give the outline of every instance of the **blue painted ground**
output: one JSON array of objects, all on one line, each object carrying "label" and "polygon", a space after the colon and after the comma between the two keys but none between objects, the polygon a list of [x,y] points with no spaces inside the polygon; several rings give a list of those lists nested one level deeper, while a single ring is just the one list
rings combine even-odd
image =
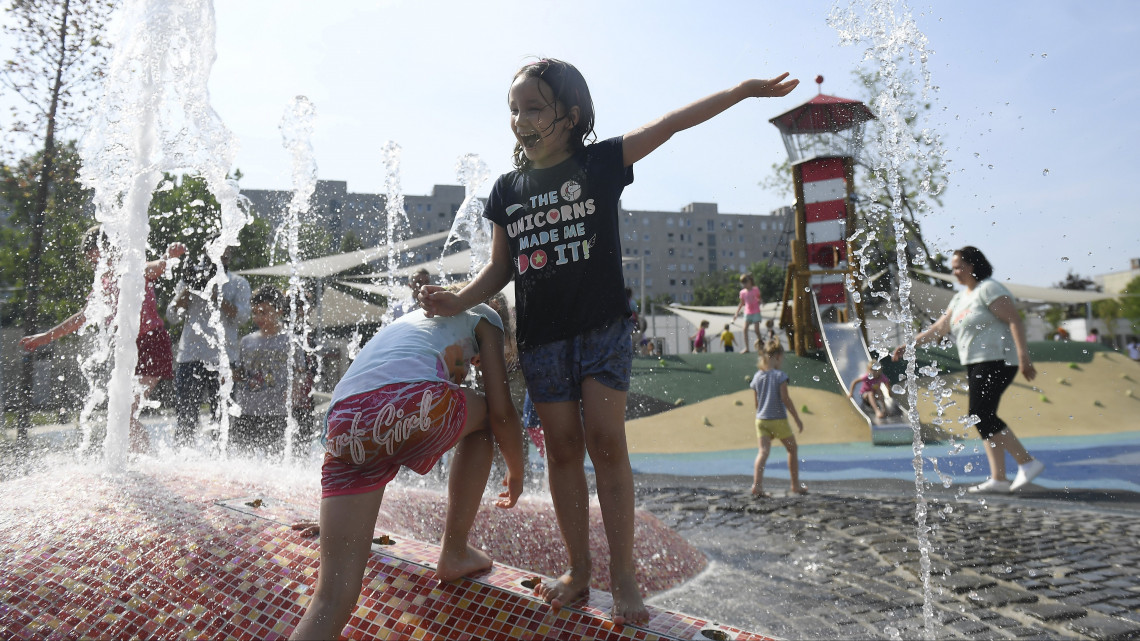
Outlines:
[{"label": "blue painted ground", "polygon": [[[1140,430],[1122,433],[1073,437],[1040,437],[1022,439],[1026,449],[1047,465],[1046,471],[1033,483],[1051,489],[1091,489],[1140,491]],[[913,454],[910,446],[875,446],[868,443],[799,446],[800,476],[805,482],[814,480],[885,479],[914,480]],[[631,454],[634,472],[694,476],[717,475],[752,475],[756,449],[719,452],[675,454]],[[954,484],[972,484],[983,481],[989,474],[980,439],[963,441],[965,448],[953,455],[947,443],[927,445],[923,452],[924,475],[935,484],[941,482],[939,471]],[[788,478],[786,452],[775,444],[767,464],[765,477]],[[1006,458],[1011,479],[1016,470],[1012,459]]]}]

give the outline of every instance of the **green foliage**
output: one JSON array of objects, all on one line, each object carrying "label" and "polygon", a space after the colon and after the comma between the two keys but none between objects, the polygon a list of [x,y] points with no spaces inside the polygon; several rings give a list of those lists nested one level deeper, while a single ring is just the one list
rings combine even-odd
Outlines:
[{"label": "green foliage", "polygon": [[[205,253],[207,244],[219,234],[221,220],[220,204],[209,190],[205,179],[199,176],[165,174],[163,180],[154,194],[148,212],[151,228],[149,242],[154,258],[172,242],[181,242],[188,248],[183,268],[198,261]],[[229,268],[234,271],[268,265],[269,225],[264,221],[256,219],[239,232],[239,251],[233,252]],[[173,291],[174,281],[162,281],[157,288],[161,304],[165,304],[166,299]],[[240,171],[235,171],[233,179],[241,179]]]},{"label": "green foliage", "polygon": [[[73,141],[57,147],[44,216],[44,250],[40,258],[41,288],[37,306],[37,326],[53,325],[74,313],[84,302],[92,283],[93,272],[79,249],[80,241],[85,230],[95,223],[90,202],[90,191],[82,188],[78,180],[80,161]],[[0,165],[0,204],[8,213],[6,222],[0,229],[0,287],[15,290],[3,306],[1,321],[5,326],[11,324],[22,316],[25,299],[25,265],[31,260],[29,238],[35,214],[35,193],[38,187],[42,165],[42,154],[37,154],[12,165]]]},{"label": "green foliage", "polygon": [[361,240],[354,230],[348,230],[342,237],[339,251],[342,253],[346,253],[356,251],[364,248]]},{"label": "green foliage", "polygon": [[[702,275],[696,281],[694,287],[694,305],[701,306],[739,305],[739,292],[741,288],[738,272],[721,271]],[[762,298],[766,302],[773,302],[782,298],[785,281],[785,269],[765,261],[752,264],[749,269],[756,285],[760,289]]]},{"label": "green foliage", "polygon": [[6,15],[2,29],[8,57],[0,68],[0,86],[4,87],[9,119],[4,128],[11,144],[4,147],[5,160],[11,162],[31,148],[42,149],[46,143],[53,146],[52,137],[68,131],[69,126],[83,121],[85,112],[91,103],[85,99],[87,91],[102,77],[110,44],[102,36],[117,4],[116,0],[9,0],[5,9]]},{"label": "green foliage", "polygon": [[1140,275],[1130,281],[1123,291],[1120,299],[1121,317],[1130,321],[1134,331],[1140,332]]}]

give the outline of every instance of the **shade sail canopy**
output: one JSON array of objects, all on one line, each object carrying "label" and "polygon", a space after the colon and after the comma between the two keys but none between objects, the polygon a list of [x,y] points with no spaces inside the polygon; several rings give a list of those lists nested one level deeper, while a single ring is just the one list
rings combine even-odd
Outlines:
[{"label": "shade sail canopy", "polygon": [[[380,245],[372,248],[301,261],[295,264],[284,263],[268,267],[244,270],[237,273],[247,276],[265,276],[288,277],[295,273],[301,278],[326,278],[350,269],[385,258],[389,249],[388,245]],[[446,240],[449,231],[436,233],[406,240],[399,244],[400,251]]]},{"label": "shade sail canopy", "polygon": [[358,324],[380,324],[386,309],[369,303],[331,287],[325,287],[321,296],[314,323],[315,327],[322,329]]},{"label": "shade sail canopy", "polygon": [[785,135],[837,132],[851,128],[876,117],[863,102],[823,94],[819,94],[803,104],[769,120]]},{"label": "shade sail canopy", "polygon": [[[1080,304],[1116,298],[1114,295],[1100,292],[1081,290],[1073,290],[1026,285],[1004,282],[1002,284],[1020,301],[1060,304]],[[953,275],[939,273],[915,268],[915,272],[949,282],[957,284],[957,280]]]},{"label": "shade sail canopy", "polygon": [[[471,252],[468,248],[446,256],[441,259],[435,259],[397,269],[391,272],[392,277],[408,277],[422,269],[426,269],[431,276],[438,277],[441,273],[446,275],[457,274],[466,274],[470,270]],[[353,280],[378,280],[388,277],[388,272],[382,271],[363,275],[347,277]]]}]

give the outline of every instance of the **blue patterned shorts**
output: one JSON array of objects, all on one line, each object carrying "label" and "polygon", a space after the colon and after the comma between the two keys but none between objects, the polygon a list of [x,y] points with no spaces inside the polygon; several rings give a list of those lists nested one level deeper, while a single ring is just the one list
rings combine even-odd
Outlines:
[{"label": "blue patterned shorts", "polygon": [[520,354],[520,362],[531,398],[536,403],[575,401],[581,400],[581,387],[583,380],[590,377],[609,388],[619,391],[628,391],[632,364],[632,343],[631,336],[634,324],[631,318],[619,317],[605,325],[567,339],[539,346]]}]

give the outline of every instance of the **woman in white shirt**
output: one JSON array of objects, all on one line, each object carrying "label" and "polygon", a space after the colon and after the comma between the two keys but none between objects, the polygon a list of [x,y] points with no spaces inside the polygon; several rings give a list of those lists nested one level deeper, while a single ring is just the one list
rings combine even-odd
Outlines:
[{"label": "woman in white shirt", "polygon": [[[916,345],[936,341],[950,333],[958,350],[961,364],[967,367],[969,391],[969,413],[977,418],[976,428],[986,443],[985,449],[991,473],[988,480],[967,490],[972,493],[1006,493],[1024,486],[1041,473],[1045,465],[1030,455],[1009,427],[996,413],[1002,395],[1020,370],[1028,382],[1037,376],[1029,355],[1023,322],[1014,304],[1014,298],[1005,286],[992,279],[993,268],[982,252],[973,246],[967,246],[954,252],[951,262],[952,272],[965,289],[954,296],[944,314],[929,328],[916,336]],[[1012,483],[1006,479],[1005,453],[1010,454],[1018,464],[1018,471]],[[894,360],[901,358],[905,348],[900,346],[893,353]]]}]

